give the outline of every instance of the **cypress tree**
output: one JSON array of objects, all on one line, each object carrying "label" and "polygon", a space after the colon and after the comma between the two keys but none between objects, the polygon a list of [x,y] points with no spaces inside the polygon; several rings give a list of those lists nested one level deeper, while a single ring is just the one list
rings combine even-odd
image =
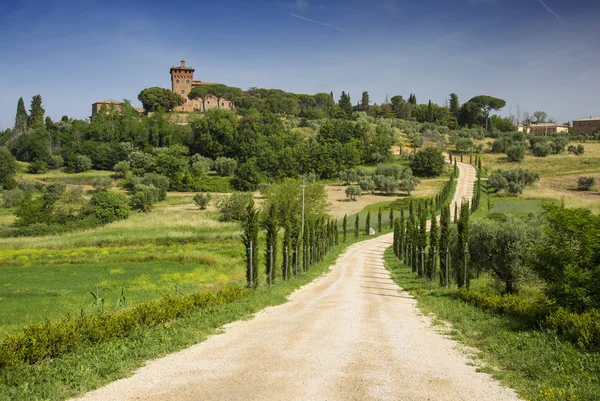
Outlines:
[{"label": "cypress tree", "polygon": [[292,228],[290,223],[287,218],[284,223],[284,234],[282,246],[283,255],[282,266],[282,276],[284,280],[288,280],[290,271],[290,263],[293,263],[293,258],[289,256],[293,254],[292,247]]},{"label": "cypress tree", "polygon": [[378,232],[381,233],[382,231],[382,211],[381,207],[379,207],[378,214]]},{"label": "cypress tree", "polygon": [[346,242],[347,238],[347,215],[344,215],[343,222],[343,242]]},{"label": "cypress tree", "polygon": [[[242,235],[242,239],[247,251],[246,254],[246,275],[248,286],[256,288],[258,284],[257,273],[258,275],[258,251],[259,247],[258,238],[260,213],[256,210],[253,199],[248,203],[246,218],[242,224],[243,233]],[[250,252],[250,247],[253,250]]]},{"label": "cypress tree", "polygon": [[390,225],[390,229],[394,228],[393,227],[394,221],[394,212],[393,208],[390,208],[389,217]]},{"label": "cypress tree", "polygon": [[397,258],[398,256],[398,252],[399,232],[399,221],[398,224],[395,222],[394,221],[393,237],[393,241],[392,245],[394,254]]},{"label": "cypress tree", "polygon": [[307,221],[304,230],[302,242],[303,248],[303,272],[307,271],[310,261],[310,250],[311,252],[310,245],[311,247],[310,240],[309,225]]},{"label": "cypress tree", "polygon": [[291,269],[294,275],[298,275],[298,271],[301,267],[301,259],[300,257],[302,250],[301,226],[300,225],[299,218],[292,216],[291,219],[291,244],[290,255],[293,255],[292,262],[291,261],[292,266]]},{"label": "cypress tree", "polygon": [[402,208],[400,212],[399,227],[400,230],[399,235],[399,255],[398,255],[402,260],[406,261],[405,254],[405,250],[406,234],[405,230],[404,211]]},{"label": "cypress tree", "polygon": [[[431,225],[429,233],[429,256],[427,266],[428,264],[428,277],[432,280],[435,278],[437,261],[438,257],[433,257],[440,254],[438,240],[439,242],[438,231],[438,226],[436,213],[433,209],[431,212]],[[434,255],[434,246],[436,254]]]},{"label": "cypress tree", "polygon": [[457,223],[458,219],[458,207],[457,202],[455,202],[454,207],[454,223]]},{"label": "cypress tree", "polygon": [[479,156],[478,159],[478,169],[481,170],[482,166],[481,160],[481,156]]},{"label": "cypress tree", "polygon": [[45,111],[42,105],[42,99],[39,94],[32,97],[30,112],[28,119],[27,124],[28,129],[36,129],[44,127],[44,117]]},{"label": "cypress tree", "polygon": [[339,229],[338,222],[334,220],[332,223],[334,231],[334,244],[336,247],[339,243]]},{"label": "cypress tree", "polygon": [[355,230],[354,235],[355,233],[355,238],[359,238],[359,216],[357,213],[355,220]]},{"label": "cypress tree", "polygon": [[406,229],[407,256],[406,256],[409,261],[412,272],[416,272],[415,254],[414,250],[416,245],[415,236],[415,217],[413,213],[409,213]]},{"label": "cypress tree", "polygon": [[13,132],[15,136],[19,136],[27,131],[27,122],[28,118],[23,99],[21,96],[18,101],[15,122]]},{"label": "cypress tree", "polygon": [[426,248],[427,244],[427,220],[428,210],[426,204],[421,211],[419,215],[419,231],[418,254],[418,260],[419,264],[418,266],[419,276],[423,276],[425,273],[422,269],[424,262],[424,252]]},{"label": "cypress tree", "polygon": [[440,285],[445,285],[446,273],[446,268],[450,269],[446,265],[446,253],[449,249],[450,227],[450,205],[444,205],[441,210],[440,223],[439,251],[440,259]]},{"label": "cypress tree", "polygon": [[[458,236],[457,247],[455,251],[457,258],[457,263],[455,263],[455,276],[459,288],[463,287],[465,279],[464,272],[464,266],[465,250],[468,244],[469,238],[469,221],[470,215],[469,204],[468,200],[461,203],[461,210],[460,217],[458,221]],[[466,286],[469,287],[469,274],[467,270],[466,281]]]},{"label": "cypress tree", "polygon": [[367,214],[366,221],[365,232],[368,237],[370,233],[370,212],[369,210]]},{"label": "cypress tree", "polygon": [[273,284],[275,277],[275,272],[277,249],[277,234],[278,230],[277,213],[277,208],[272,204],[267,207],[266,213],[263,218],[263,227],[265,231],[266,244],[265,255],[265,271],[267,282],[269,285]]}]

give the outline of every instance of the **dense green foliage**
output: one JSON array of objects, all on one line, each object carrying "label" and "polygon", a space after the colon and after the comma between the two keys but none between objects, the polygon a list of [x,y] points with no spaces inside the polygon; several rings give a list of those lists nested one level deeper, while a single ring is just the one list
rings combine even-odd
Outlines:
[{"label": "dense green foliage", "polygon": [[11,189],[15,185],[14,181],[14,177],[17,169],[17,164],[15,159],[10,152],[6,147],[0,147],[0,189]]},{"label": "dense green foliage", "polygon": [[90,203],[93,214],[100,223],[105,224],[122,219],[126,219],[129,215],[131,209],[127,196],[114,192],[110,192],[105,190],[101,190],[95,192],[92,196]]},{"label": "dense green foliage", "polygon": [[432,147],[427,147],[419,152],[411,158],[411,168],[416,176],[433,177],[437,177],[443,173],[445,166],[445,160],[440,149]]},{"label": "dense green foliage", "polygon": [[138,100],[142,103],[143,107],[146,112],[153,112],[161,110],[166,111],[172,110],[176,107],[184,104],[184,99],[179,94],[175,93],[170,90],[158,87],[152,87],[142,90],[138,95]]}]

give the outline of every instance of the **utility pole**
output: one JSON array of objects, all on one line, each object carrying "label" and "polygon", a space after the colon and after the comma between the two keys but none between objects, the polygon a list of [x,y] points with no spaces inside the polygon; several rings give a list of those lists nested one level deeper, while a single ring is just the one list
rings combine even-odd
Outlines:
[{"label": "utility pole", "polygon": [[251,288],[253,285],[253,243],[254,242],[250,241],[249,254],[249,284]]},{"label": "utility pole", "polygon": [[449,249],[447,246],[446,253],[445,274],[445,280],[446,288],[450,287],[449,286]]},{"label": "utility pole", "polygon": [[463,283],[466,290],[467,288],[467,260],[468,248],[468,244],[465,244],[464,255],[464,272]]}]

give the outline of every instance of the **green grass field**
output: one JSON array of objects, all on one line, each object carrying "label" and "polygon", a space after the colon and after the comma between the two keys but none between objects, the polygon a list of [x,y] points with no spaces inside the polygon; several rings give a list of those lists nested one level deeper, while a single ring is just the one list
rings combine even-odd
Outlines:
[{"label": "green grass field", "polygon": [[[223,223],[218,221],[216,212],[197,210],[190,195],[176,197],[159,205],[150,214],[136,213],[126,220],[89,230],[56,236],[0,239],[0,270],[3,278],[0,287],[0,338],[20,330],[28,323],[94,310],[92,291],[105,299],[105,308],[114,308],[123,290],[128,305],[155,298],[172,291],[187,293],[244,280],[243,263],[244,250],[239,237],[239,229],[237,223]],[[0,216],[0,220],[6,217],[7,213]]]},{"label": "green grass field", "polygon": [[522,214],[535,213],[540,213],[544,211],[543,206],[544,200],[526,199],[507,199],[501,198],[499,199],[495,199],[490,213]]}]

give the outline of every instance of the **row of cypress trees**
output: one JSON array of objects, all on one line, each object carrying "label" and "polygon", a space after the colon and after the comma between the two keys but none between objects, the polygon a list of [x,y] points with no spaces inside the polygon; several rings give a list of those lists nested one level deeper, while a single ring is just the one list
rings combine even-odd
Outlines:
[{"label": "row of cypress trees", "polygon": [[[400,217],[394,220],[393,234],[393,251],[395,256],[419,276],[431,280],[438,280],[441,286],[447,286],[453,281],[460,287],[469,286],[469,271],[468,250],[470,207],[468,200],[461,203],[460,212],[455,204],[455,216],[456,230],[452,227],[450,206],[444,198],[438,223],[436,205],[432,202],[419,203],[416,207],[413,202],[409,204],[408,214],[406,217],[404,210],[400,210]],[[448,182],[454,181],[455,171]],[[430,223],[429,232],[427,228],[428,219]]]},{"label": "row of cypress trees", "polygon": [[[291,277],[307,271],[312,266],[321,261],[334,246],[338,245],[339,241],[338,225],[336,221],[322,216],[315,219],[306,219],[303,234],[297,222],[287,220],[283,222],[283,237],[281,247],[281,254],[283,258],[280,265],[282,279],[287,280]],[[246,279],[249,287],[255,288],[260,284],[259,273],[259,251],[260,245],[259,238],[260,230],[264,230],[265,235],[264,258],[265,277],[268,285],[274,285],[278,263],[279,242],[278,235],[280,225],[277,216],[277,211],[274,205],[269,205],[262,216],[255,206],[254,199],[247,206],[246,217],[242,224],[242,240],[246,250]],[[344,231],[344,241],[347,235]]]}]

